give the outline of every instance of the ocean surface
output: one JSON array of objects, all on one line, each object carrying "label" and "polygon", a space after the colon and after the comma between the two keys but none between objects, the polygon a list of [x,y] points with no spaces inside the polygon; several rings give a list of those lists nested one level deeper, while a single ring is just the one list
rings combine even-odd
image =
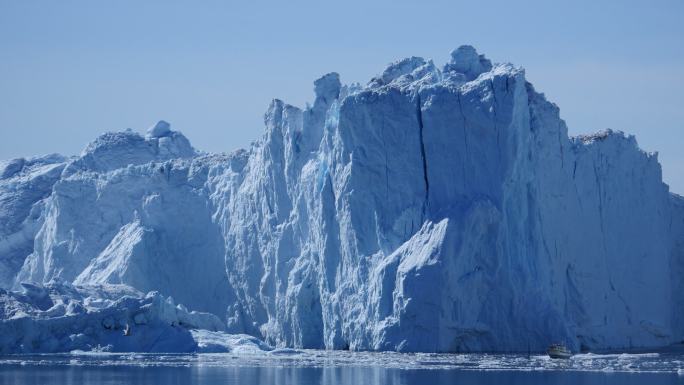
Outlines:
[{"label": "ocean surface", "polygon": [[568,360],[552,360],[542,355],[456,354],[416,354],[352,352],[281,349],[265,354],[173,354],[103,353],[75,352],[67,354],[17,355],[0,357],[0,384],[112,384],[270,384],[460,384],[635,384],[684,384],[684,355],[671,353],[623,354],[579,354]]}]

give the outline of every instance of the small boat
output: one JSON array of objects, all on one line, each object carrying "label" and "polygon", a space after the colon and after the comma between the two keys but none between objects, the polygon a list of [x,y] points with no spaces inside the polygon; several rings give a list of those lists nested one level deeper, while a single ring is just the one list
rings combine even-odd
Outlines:
[{"label": "small boat", "polygon": [[547,350],[547,353],[551,359],[569,359],[572,355],[571,351],[563,344],[558,343],[556,344],[551,344]]},{"label": "small boat", "polygon": [[123,333],[124,336],[130,336],[131,334],[131,329],[128,323],[127,325],[126,323]]}]

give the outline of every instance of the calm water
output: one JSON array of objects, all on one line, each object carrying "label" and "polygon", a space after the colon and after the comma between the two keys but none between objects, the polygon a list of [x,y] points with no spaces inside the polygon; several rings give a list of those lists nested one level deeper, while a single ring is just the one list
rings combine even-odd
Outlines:
[{"label": "calm water", "polygon": [[282,350],[267,354],[195,354],[191,355],[165,354],[97,354],[91,353],[0,357],[0,384],[189,384],[361,384],[604,384],[684,384],[684,355],[662,354],[578,355],[569,360],[558,361],[538,356],[469,354],[463,355],[429,354],[369,353]]}]

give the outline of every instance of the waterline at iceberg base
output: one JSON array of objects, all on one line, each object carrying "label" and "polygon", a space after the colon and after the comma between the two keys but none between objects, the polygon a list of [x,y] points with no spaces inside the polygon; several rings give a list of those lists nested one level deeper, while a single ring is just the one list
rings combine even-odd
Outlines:
[{"label": "waterline at iceberg base", "polygon": [[558,108],[526,82],[524,70],[509,64],[493,64],[469,46],[461,46],[443,68],[416,56],[393,63],[366,85],[342,85],[336,72],[314,81],[315,101],[304,110],[274,99],[265,114],[266,133],[248,149],[226,154],[208,154],[194,149],[186,138],[163,120],[143,136],[130,130],[101,135],[76,157],[53,155],[0,162],[0,288],[0,353],[59,352],[81,350],[175,352],[267,351],[276,348],[379,350],[414,352],[542,351],[550,342],[563,341],[573,350],[654,349],[684,340],[684,199],[667,191],[656,155],[639,150],[635,138],[610,130],[587,136],[569,137]]}]

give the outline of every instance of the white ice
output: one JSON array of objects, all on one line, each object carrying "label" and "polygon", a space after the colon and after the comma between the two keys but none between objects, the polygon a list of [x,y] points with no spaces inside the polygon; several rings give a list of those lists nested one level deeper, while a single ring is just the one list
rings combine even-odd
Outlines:
[{"label": "white ice", "polygon": [[[443,68],[416,56],[393,63],[366,85],[342,85],[336,72],[314,82],[315,100],[304,110],[274,99],[265,114],[266,133],[247,150],[215,155],[197,152],[182,134],[162,120],[143,136],[131,131],[102,134],[74,159],[55,156],[7,161],[0,165],[0,286],[16,291],[3,295],[4,320],[0,322],[3,351],[66,351],[84,346],[111,345],[114,350],[167,351],[232,349],[233,342],[196,329],[255,336],[275,347],[438,352],[543,350],[551,341],[564,341],[574,350],[656,348],[684,339],[684,199],[667,191],[656,155],[639,150],[634,137],[612,131],[571,138],[557,108],[527,82],[524,69],[508,64],[494,64],[467,45],[454,51]],[[39,292],[55,284],[71,287],[49,310],[19,299],[27,281]],[[117,329],[147,305],[152,321],[132,327],[135,335],[160,335],[158,342],[126,337]],[[140,293],[157,292],[156,296],[124,296],[108,287],[127,287]],[[116,314],[108,329],[96,328],[108,314]],[[90,287],[104,288],[86,296],[78,291]],[[183,306],[164,306],[169,296]]]}]

